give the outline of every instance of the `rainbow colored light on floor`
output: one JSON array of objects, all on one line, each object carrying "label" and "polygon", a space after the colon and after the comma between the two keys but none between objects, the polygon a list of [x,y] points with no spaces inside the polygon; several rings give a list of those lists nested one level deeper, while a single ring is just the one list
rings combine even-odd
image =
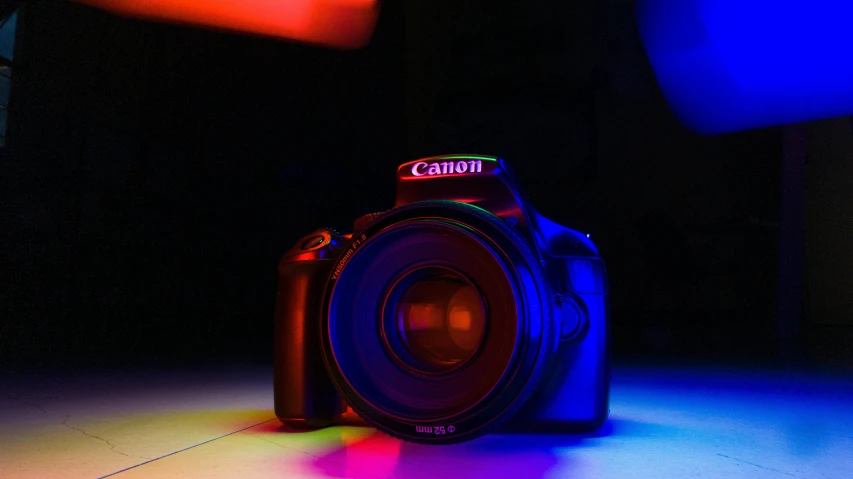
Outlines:
[{"label": "rainbow colored light on floor", "polygon": [[700,133],[713,134],[841,116],[853,114],[853,2],[842,0],[642,0],[638,3],[637,18],[641,35],[658,80],[672,108],[684,124]]},{"label": "rainbow colored light on floor", "polygon": [[293,478],[402,479],[589,478],[708,477],[771,479],[785,476],[849,479],[853,464],[853,411],[853,376],[846,375],[721,368],[619,367],[614,370],[611,417],[601,431],[591,434],[490,434],[476,440],[450,446],[434,446],[402,442],[369,427],[340,426],[308,431],[286,428],[273,416],[272,373],[268,367],[220,365],[214,368],[152,371],[0,373],[0,477],[5,479],[162,478]]}]

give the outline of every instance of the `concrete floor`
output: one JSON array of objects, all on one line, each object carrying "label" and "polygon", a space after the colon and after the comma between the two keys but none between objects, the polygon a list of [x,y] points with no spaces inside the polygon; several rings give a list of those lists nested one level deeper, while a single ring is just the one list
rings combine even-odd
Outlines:
[{"label": "concrete floor", "polygon": [[291,432],[282,427],[272,413],[271,373],[268,368],[234,366],[215,370],[88,373],[5,373],[0,380],[0,478],[237,478],[537,478],[782,478],[853,478],[853,376],[781,373],[764,370],[731,370],[700,368],[617,368],[614,374],[611,420],[600,433],[588,436],[494,435],[455,446],[426,446],[404,443],[365,427],[338,427],[310,432]]}]

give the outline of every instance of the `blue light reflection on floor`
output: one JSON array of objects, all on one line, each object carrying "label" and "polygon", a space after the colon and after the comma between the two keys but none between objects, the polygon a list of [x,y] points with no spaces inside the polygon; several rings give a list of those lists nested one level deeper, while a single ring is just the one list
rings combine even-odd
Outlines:
[{"label": "blue light reflection on floor", "polygon": [[843,0],[640,0],[637,10],[638,24],[645,47],[669,103],[683,122],[696,131],[710,134],[849,115],[853,110],[853,2]]},{"label": "blue light reflection on floor", "polygon": [[536,435],[512,434],[491,435],[472,442],[450,446],[426,446],[404,443],[375,432],[312,462],[313,469],[324,476],[341,477],[551,478],[562,477],[683,477],[758,478],[779,476],[849,478],[853,467],[853,421],[853,382],[850,378],[783,374],[767,371],[732,371],[720,369],[620,368],[615,375],[611,419],[600,432],[586,435]]}]

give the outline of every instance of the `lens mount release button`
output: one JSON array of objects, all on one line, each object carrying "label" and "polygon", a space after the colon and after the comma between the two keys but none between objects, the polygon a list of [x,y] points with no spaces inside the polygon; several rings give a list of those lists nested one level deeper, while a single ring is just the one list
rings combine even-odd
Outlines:
[{"label": "lens mount release button", "polygon": [[325,240],[324,236],[320,235],[316,235],[309,238],[304,241],[300,247],[304,250],[308,250],[313,249],[323,244]]},{"label": "lens mount release button", "polygon": [[572,339],[580,331],[583,319],[583,314],[575,300],[562,295],[557,295],[558,309],[557,313],[559,317],[560,325],[560,331],[561,341],[566,341]]}]

